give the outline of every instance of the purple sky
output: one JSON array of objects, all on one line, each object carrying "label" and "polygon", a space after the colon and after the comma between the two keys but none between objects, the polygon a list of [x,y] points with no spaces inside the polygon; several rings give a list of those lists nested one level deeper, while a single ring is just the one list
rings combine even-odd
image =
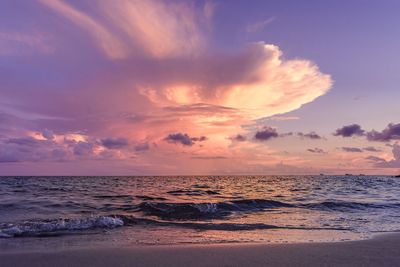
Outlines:
[{"label": "purple sky", "polygon": [[255,174],[374,173],[398,174],[400,166],[400,113],[397,101],[400,97],[398,70],[400,66],[400,30],[400,1],[172,1],[40,0],[34,1],[5,0],[0,2],[0,175],[114,175],[189,174]]}]

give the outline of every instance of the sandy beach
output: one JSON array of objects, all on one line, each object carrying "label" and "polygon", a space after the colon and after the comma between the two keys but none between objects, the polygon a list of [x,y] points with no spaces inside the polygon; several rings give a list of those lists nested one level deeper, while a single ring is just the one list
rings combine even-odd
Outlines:
[{"label": "sandy beach", "polygon": [[384,234],[369,240],[328,243],[276,244],[238,244],[182,246],[157,246],[118,248],[87,248],[57,251],[30,251],[0,252],[0,262],[2,267],[35,266],[128,266],[172,266],[176,267],[183,266],[400,266],[400,234]]}]

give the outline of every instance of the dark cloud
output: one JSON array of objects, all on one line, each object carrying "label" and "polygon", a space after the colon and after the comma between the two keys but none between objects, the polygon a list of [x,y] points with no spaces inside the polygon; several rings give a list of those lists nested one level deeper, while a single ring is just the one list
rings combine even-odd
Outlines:
[{"label": "dark cloud", "polygon": [[146,151],[150,149],[150,147],[149,143],[145,142],[146,143],[141,143],[134,146],[135,151],[140,152]]},{"label": "dark cloud", "polygon": [[[102,157],[95,153],[95,148],[99,146],[101,143],[92,138],[85,141],[77,141],[65,138],[61,140],[56,141],[55,138],[44,140],[39,140],[29,136],[15,138],[11,138],[0,136],[0,163],[13,162],[41,162],[45,161],[49,162],[72,161],[76,159],[102,159]],[[117,147],[117,144],[121,145],[124,142],[117,142],[113,139],[114,142],[101,142],[111,147]],[[51,138],[50,134],[46,137]]]},{"label": "dark cloud", "polygon": [[370,161],[377,162],[386,162],[386,160],[382,158],[374,156],[369,156],[364,159],[366,159]]},{"label": "dark cloud", "polygon": [[129,144],[127,139],[123,138],[107,138],[101,140],[101,144],[105,147],[109,149],[120,149],[125,147]]},{"label": "dark cloud", "polygon": [[390,123],[384,130],[380,132],[373,130],[367,133],[366,135],[368,140],[371,141],[378,141],[385,142],[395,140],[400,140],[400,123],[396,124]]},{"label": "dark cloud", "polygon": [[261,141],[266,141],[279,136],[276,129],[271,127],[266,127],[261,131],[257,131],[254,137],[254,138]]},{"label": "dark cloud", "polygon": [[14,144],[24,146],[34,146],[39,144],[43,141],[39,140],[38,140],[32,137],[22,137],[18,138],[11,138],[6,141],[9,144]]},{"label": "dark cloud", "polygon": [[294,135],[293,132],[289,132],[287,133],[283,133],[279,134],[279,137],[283,137],[292,136]]},{"label": "dark cloud", "polygon": [[42,133],[42,136],[48,140],[50,140],[54,139],[54,133],[51,131],[46,129],[46,131],[45,129]]},{"label": "dark cloud", "polygon": [[381,152],[382,150],[381,149],[370,146],[368,147],[363,148],[364,151],[373,152]]},{"label": "dark cloud", "polygon": [[[376,157],[377,160],[376,161],[375,167],[382,168],[400,168],[400,145],[396,143],[396,144],[393,145],[392,154],[393,152],[393,160],[388,161]],[[370,159],[372,159],[371,157]]]},{"label": "dark cloud", "polygon": [[73,151],[74,155],[79,156],[89,156],[93,154],[93,144],[88,142],[80,141],[78,142],[76,142],[73,147]]},{"label": "dark cloud", "polygon": [[238,134],[235,136],[229,138],[233,141],[241,142],[246,141],[246,137],[240,134]]},{"label": "dark cloud", "polygon": [[191,140],[195,142],[199,141],[200,142],[208,140],[207,139],[207,137],[206,136],[203,136],[199,137],[194,137],[190,139],[193,139]]},{"label": "dark cloud", "polygon": [[363,151],[362,149],[354,147],[342,147],[341,149],[346,152],[352,152],[359,153]]},{"label": "dark cloud", "polygon": [[48,160],[52,160],[52,156],[51,151],[59,146],[62,150],[62,145],[59,145],[50,140],[38,140],[34,138],[29,136],[13,138],[3,138],[3,140],[0,140],[0,162],[4,163],[7,162],[34,162]]},{"label": "dark cloud", "polygon": [[308,152],[314,153],[318,153],[322,154],[327,153],[322,149],[318,148],[314,148],[312,149],[307,149]]},{"label": "dark cloud", "polygon": [[67,151],[63,150],[65,149],[60,148],[56,148],[52,150],[51,153],[52,158],[56,160],[62,160],[66,159],[68,155]]},{"label": "dark cloud", "polygon": [[317,139],[322,139],[322,137],[313,131],[312,132],[306,133],[298,132],[297,135],[302,138]]},{"label": "dark cloud", "polygon": [[10,151],[6,151],[2,149],[0,152],[0,163],[4,163],[17,162],[19,161],[18,156],[14,153]]},{"label": "dark cloud", "polygon": [[341,128],[337,129],[335,133],[332,135],[337,136],[347,137],[356,136],[360,136],[364,135],[365,131],[361,129],[361,126],[357,124],[353,124],[351,125],[344,126]]},{"label": "dark cloud", "polygon": [[188,134],[184,133],[172,133],[174,134],[169,134],[168,136],[164,138],[164,140],[170,143],[179,144],[181,144],[185,146],[191,146],[195,144],[195,142],[200,142],[208,140],[206,139],[208,138],[204,136],[198,137],[190,137]]},{"label": "dark cloud", "polygon": [[227,159],[227,157],[221,156],[192,156],[191,159],[207,160],[212,160],[223,159]]}]

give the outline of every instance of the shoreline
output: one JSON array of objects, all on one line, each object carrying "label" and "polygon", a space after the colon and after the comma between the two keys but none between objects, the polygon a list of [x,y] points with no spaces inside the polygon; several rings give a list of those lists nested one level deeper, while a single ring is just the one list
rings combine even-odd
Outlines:
[{"label": "shoreline", "polygon": [[0,258],[1,266],[33,266],[101,266],[184,266],[322,266],[400,266],[400,233],[385,233],[375,235],[371,239],[352,241],[313,243],[273,243],[269,244],[251,243],[209,244],[179,245],[131,246],[119,248],[115,247],[89,247],[58,250],[36,251],[16,251],[0,252]]}]

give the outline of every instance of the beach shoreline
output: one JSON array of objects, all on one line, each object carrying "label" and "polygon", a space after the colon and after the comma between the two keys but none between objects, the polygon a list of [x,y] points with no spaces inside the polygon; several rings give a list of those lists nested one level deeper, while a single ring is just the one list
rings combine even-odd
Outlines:
[{"label": "beach shoreline", "polygon": [[353,241],[314,243],[255,244],[250,243],[186,245],[134,246],[120,248],[116,247],[88,247],[57,250],[29,251],[12,251],[0,252],[0,261],[2,267],[15,266],[99,266],[214,266],[358,266],[400,266],[400,233],[395,233],[375,235],[372,239]]}]

